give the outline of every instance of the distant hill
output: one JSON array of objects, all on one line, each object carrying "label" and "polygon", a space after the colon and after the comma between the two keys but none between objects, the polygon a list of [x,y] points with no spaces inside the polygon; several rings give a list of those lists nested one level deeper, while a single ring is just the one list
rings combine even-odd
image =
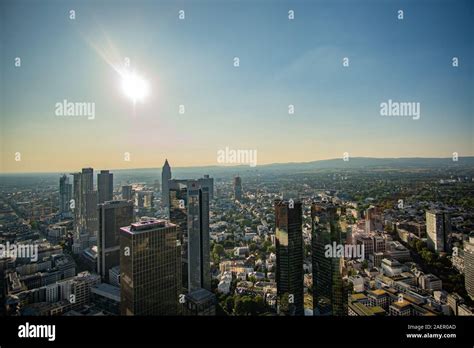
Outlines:
[{"label": "distant hill", "polygon": [[[453,162],[452,158],[377,158],[355,157],[345,161],[342,159],[334,159],[313,161],[309,162],[279,163],[260,165],[253,167],[247,165],[229,166],[178,167],[172,167],[173,178],[195,177],[199,177],[206,174],[216,177],[234,175],[238,174],[242,175],[260,173],[290,173],[313,172],[322,170],[339,169],[435,169],[437,168],[442,169],[452,167],[471,169],[474,171],[474,157],[461,157],[457,162]],[[123,174],[130,172],[130,174],[140,172],[144,174],[161,173],[161,168],[148,169],[118,170],[112,172],[119,172]]]},{"label": "distant hill", "polygon": [[[306,162],[284,163],[279,163],[260,165],[253,167],[247,165],[229,166],[176,167],[172,166],[173,178],[184,178],[199,177],[206,174],[216,177],[234,175],[238,174],[242,175],[254,173],[292,173],[311,172],[323,170],[338,169],[434,169],[453,168],[453,166],[460,169],[472,169],[474,172],[474,157],[460,157],[457,162],[453,162],[452,158],[382,158],[354,157],[345,162],[342,158]],[[161,180],[161,167],[157,168],[120,169],[104,168],[95,168],[95,170],[106,169],[110,169],[117,178],[132,177],[137,181],[154,177]],[[35,173],[15,174],[1,174],[0,176],[4,178],[9,177],[42,176],[56,175],[60,173]],[[81,170],[78,166],[77,171]]]},{"label": "distant hill", "polygon": [[437,168],[456,165],[457,166],[470,167],[470,166],[474,167],[474,157],[460,157],[457,162],[453,162],[452,158],[381,158],[355,157],[345,161],[342,159],[332,159],[298,163],[271,164],[260,166],[258,168],[279,169],[308,170],[322,169],[357,168],[396,168],[400,169],[407,168]]}]

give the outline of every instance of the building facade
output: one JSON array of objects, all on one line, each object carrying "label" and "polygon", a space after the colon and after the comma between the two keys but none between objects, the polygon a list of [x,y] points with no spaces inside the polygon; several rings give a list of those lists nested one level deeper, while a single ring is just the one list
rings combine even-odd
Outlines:
[{"label": "building facade", "polygon": [[275,210],[276,261],[276,274],[278,306],[280,312],[291,315],[304,315],[304,301],[303,246],[302,221],[302,204],[298,201],[294,202],[292,201],[276,200],[274,204]]},{"label": "building facade", "polygon": [[101,170],[101,172],[97,175],[98,197],[98,203],[100,204],[113,199],[113,174],[111,173],[107,170]]},{"label": "building facade", "polygon": [[443,252],[450,252],[451,248],[450,235],[451,231],[450,214],[440,211],[433,211],[427,211],[426,215],[427,243],[429,249],[438,253]]},{"label": "building facade", "polygon": [[342,276],[343,258],[339,257],[327,257],[325,253],[325,246],[335,243],[340,244],[343,239],[336,206],[330,203],[314,202],[311,207],[312,231],[312,259],[313,281],[313,311],[314,315],[323,315],[344,316],[348,314],[347,285]]},{"label": "building facade", "polygon": [[242,182],[241,177],[237,176],[234,179],[234,199],[238,201],[242,201],[243,192],[242,189]]},{"label": "building facade", "polygon": [[120,260],[120,227],[129,226],[134,220],[134,215],[133,206],[132,201],[118,200],[116,201],[108,201],[98,205],[99,225],[99,232],[97,244],[97,257],[98,273],[101,277],[102,281],[109,283],[109,270],[114,267],[119,266]]},{"label": "building facade", "polygon": [[181,247],[177,235],[177,226],[165,220],[152,219],[135,223],[121,228],[120,243],[120,261],[121,315],[181,315],[181,305],[178,300],[181,293]]},{"label": "building facade", "polygon": [[169,180],[170,221],[178,226],[178,237],[182,244],[182,263],[183,287],[188,293],[201,288],[211,291],[210,260],[209,210],[209,188],[206,181],[200,180]]},{"label": "building facade", "polygon": [[464,241],[464,265],[465,283],[465,287],[468,294],[470,298],[474,300],[474,232],[471,232],[468,241]]}]

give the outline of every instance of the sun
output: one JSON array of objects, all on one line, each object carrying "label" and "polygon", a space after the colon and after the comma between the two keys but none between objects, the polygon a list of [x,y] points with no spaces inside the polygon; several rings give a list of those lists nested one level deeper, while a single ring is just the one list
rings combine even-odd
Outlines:
[{"label": "sun", "polygon": [[134,72],[126,72],[122,74],[122,89],[125,95],[131,99],[135,103],[138,101],[142,102],[149,94],[149,86],[146,80]]}]

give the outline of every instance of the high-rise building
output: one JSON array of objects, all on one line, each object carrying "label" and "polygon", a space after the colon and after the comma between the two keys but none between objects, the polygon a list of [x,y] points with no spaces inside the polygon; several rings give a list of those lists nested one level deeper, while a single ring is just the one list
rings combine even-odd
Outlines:
[{"label": "high-rise building", "polygon": [[464,263],[465,287],[468,294],[470,298],[474,300],[474,232],[471,232],[468,241],[464,241]]},{"label": "high-rise building", "polygon": [[162,168],[162,203],[164,208],[169,208],[169,181],[172,177],[171,167],[166,159],[164,164]]},{"label": "high-rise building", "polygon": [[241,177],[237,176],[234,179],[234,199],[240,202],[241,200],[242,202],[242,182]]},{"label": "high-rise building", "polygon": [[343,258],[332,255],[327,257],[326,252],[326,245],[341,244],[342,234],[337,213],[337,207],[330,203],[314,202],[311,207],[312,231],[312,259],[313,281],[313,311],[314,315],[325,315],[344,316],[348,314],[347,285],[343,279],[342,273],[343,263]]},{"label": "high-rise building", "polygon": [[170,221],[178,226],[178,235],[182,243],[183,283],[183,287],[186,291],[191,292],[200,288],[211,290],[209,225],[209,189],[207,181],[201,179],[197,180],[169,180],[170,209]]},{"label": "high-rise building", "polygon": [[101,170],[101,172],[97,175],[98,197],[98,204],[103,203],[107,201],[111,201],[113,198],[113,174],[108,171],[109,170]]},{"label": "high-rise building", "polygon": [[121,315],[180,315],[182,306],[179,302],[179,297],[181,293],[181,262],[180,243],[177,239],[177,226],[164,220],[152,219],[134,223],[129,226],[121,228],[120,244],[120,259]]},{"label": "high-rise building", "polygon": [[369,259],[372,254],[373,256],[374,250],[374,241],[372,237],[370,236],[363,235],[359,235],[356,239],[356,244],[361,246],[361,250],[363,247],[364,253],[364,259],[367,260]]},{"label": "high-rise building", "polygon": [[97,256],[98,272],[104,282],[109,282],[109,270],[114,267],[119,266],[120,262],[120,227],[129,226],[133,221],[133,205],[132,201],[118,200],[115,201],[108,201],[98,205],[99,225],[99,231],[97,243]]},{"label": "high-rise building", "polygon": [[365,215],[365,232],[368,233],[369,233],[375,230],[375,207],[373,206],[371,206],[366,210]]},{"label": "high-rise building", "polygon": [[451,239],[450,235],[451,233],[451,229],[450,214],[442,211],[431,210],[426,212],[427,245],[429,249],[438,253],[441,252],[451,252]]},{"label": "high-rise building", "polygon": [[84,230],[82,226],[83,223],[81,217],[81,202],[82,198],[81,181],[81,173],[79,172],[77,173],[72,173],[73,179],[73,199],[72,206],[74,221],[73,246],[73,252],[77,253],[81,252],[84,248],[82,240],[86,238],[83,237],[84,233]]},{"label": "high-rise building", "polygon": [[[86,304],[90,303],[90,299],[91,287],[92,287],[100,283],[100,277],[96,274],[92,274],[86,271],[85,271],[76,275],[72,280],[70,284],[70,291],[74,296],[74,302],[71,307],[73,308],[79,308]],[[63,292],[68,292],[67,290]]]},{"label": "high-rise building", "polygon": [[292,315],[304,315],[304,300],[303,245],[302,222],[302,205],[300,201],[292,201],[276,200],[274,204],[275,210],[276,261],[277,303],[281,313]]},{"label": "high-rise building", "polygon": [[386,251],[386,238],[385,238],[381,235],[377,235],[373,237],[374,247],[374,252],[382,252],[382,253]]},{"label": "high-rise building", "polygon": [[98,223],[97,210],[97,202],[98,200],[97,191],[94,191],[93,180],[93,168],[83,168],[81,172],[72,174],[74,187],[73,186],[74,212],[74,237],[73,251],[76,253],[80,253],[92,243],[95,243],[97,236]]},{"label": "high-rise building", "polygon": [[64,175],[60,177],[59,194],[59,214],[60,212],[62,218],[65,218],[72,217],[70,205],[70,201],[72,198],[72,186],[69,182],[69,180],[68,176]]},{"label": "high-rise building", "polygon": [[209,198],[211,202],[214,198],[214,179],[208,175],[204,175],[204,177],[200,179],[201,183],[209,188]]},{"label": "high-rise building", "polygon": [[150,190],[140,190],[135,192],[135,204],[137,208],[142,209],[148,209],[153,208],[154,192]]},{"label": "high-rise building", "polygon": [[132,200],[133,194],[132,186],[130,185],[126,185],[122,186],[122,199],[127,201]]},{"label": "high-rise building", "polygon": [[86,225],[86,230],[89,237],[89,245],[95,245],[97,240],[98,228],[98,212],[97,208],[98,200],[98,196],[97,191],[93,190],[94,191],[85,192],[83,202],[84,200],[84,212],[83,212]]}]

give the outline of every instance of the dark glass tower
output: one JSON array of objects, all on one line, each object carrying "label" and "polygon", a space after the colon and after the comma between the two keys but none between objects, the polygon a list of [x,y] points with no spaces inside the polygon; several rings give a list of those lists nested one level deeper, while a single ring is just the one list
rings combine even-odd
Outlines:
[{"label": "dark glass tower", "polygon": [[98,201],[97,191],[94,191],[93,180],[93,168],[83,168],[81,172],[72,174],[74,187],[73,186],[74,212],[74,240],[73,251],[76,253],[80,253],[91,244],[95,244],[97,236],[98,223],[97,212],[97,199]]},{"label": "dark glass tower", "polygon": [[130,185],[126,185],[122,186],[122,199],[127,201],[132,200],[133,194],[132,186]]},{"label": "dark glass tower", "polygon": [[242,182],[241,177],[237,176],[234,179],[234,199],[240,202],[241,200],[242,202]]},{"label": "dark glass tower", "polygon": [[98,197],[98,204],[103,203],[107,201],[111,201],[113,198],[113,174],[108,171],[109,170],[101,170],[101,172],[97,175]]},{"label": "dark glass tower", "polygon": [[314,202],[311,207],[312,229],[312,258],[313,280],[313,305],[314,315],[326,315],[343,316],[347,315],[347,285],[342,277],[343,258],[330,257],[326,257],[325,250],[326,245],[340,244],[343,238],[339,222],[339,217],[337,213],[337,206],[329,203]]},{"label": "dark glass tower", "polygon": [[120,200],[118,201],[108,201],[98,205],[99,225],[99,230],[97,243],[98,251],[97,259],[98,267],[98,273],[100,274],[103,281],[109,282],[109,270],[113,267],[120,265],[120,227],[129,226],[133,221],[133,203],[130,201]]},{"label": "dark glass tower", "polygon": [[292,202],[280,200],[276,200],[274,204],[275,210],[276,227],[275,231],[276,237],[276,274],[278,305],[280,313],[292,315],[304,315],[304,291],[303,258],[302,212],[302,205],[300,201]]},{"label": "dark glass tower", "polygon": [[72,198],[72,186],[69,182],[69,178],[65,175],[64,175],[60,177],[59,194],[59,211],[61,215],[61,217],[70,217],[71,215],[70,210],[70,201]]},{"label": "dark glass tower", "polygon": [[182,306],[179,302],[181,291],[181,269],[180,244],[177,238],[177,226],[164,220],[154,219],[131,224],[130,226],[121,228],[120,238],[121,298],[121,315],[180,315]]},{"label": "dark glass tower", "polygon": [[170,221],[178,226],[178,235],[182,245],[183,287],[186,291],[191,292],[197,289],[203,288],[210,291],[211,287],[210,262],[209,219],[209,191],[208,180],[169,180],[170,204]]}]

